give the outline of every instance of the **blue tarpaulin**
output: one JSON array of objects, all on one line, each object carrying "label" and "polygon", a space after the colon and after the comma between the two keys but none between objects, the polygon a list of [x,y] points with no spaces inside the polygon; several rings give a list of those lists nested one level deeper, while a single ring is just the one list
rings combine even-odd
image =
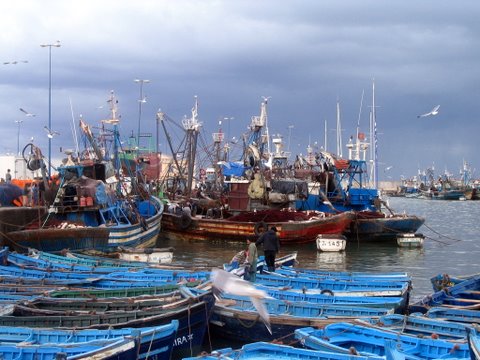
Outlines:
[{"label": "blue tarpaulin", "polygon": [[245,167],[243,163],[235,162],[227,162],[222,164],[222,171],[224,176],[236,176],[240,177],[240,176],[244,175],[245,171],[246,170],[250,168],[251,167]]}]

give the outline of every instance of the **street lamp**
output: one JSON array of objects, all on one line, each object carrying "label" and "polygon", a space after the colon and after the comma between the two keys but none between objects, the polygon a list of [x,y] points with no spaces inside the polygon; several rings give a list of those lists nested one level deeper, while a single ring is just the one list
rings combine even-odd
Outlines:
[{"label": "street lamp", "polygon": [[[52,128],[51,123],[51,81],[52,63],[51,58],[52,60],[51,51],[52,47],[60,47],[60,41],[58,40],[53,44],[41,44],[40,46],[43,48],[48,47],[49,51],[49,109],[48,124],[48,128],[51,129]],[[49,163],[48,166],[48,171],[49,177],[51,174],[51,142],[52,138],[49,137],[48,144],[48,159]]]},{"label": "street lamp", "polygon": [[19,144],[20,131],[21,123],[23,123],[23,120],[15,120],[15,124],[16,122],[18,127],[17,130],[17,156],[21,155],[20,154],[20,142]]},{"label": "street lamp", "polygon": [[144,79],[135,79],[134,82],[140,84],[140,94],[138,102],[139,102],[139,113],[138,120],[137,139],[137,147],[140,148],[140,129],[142,108],[142,104],[146,102],[146,98],[144,98],[143,93],[143,85],[150,82],[150,80]]},{"label": "street lamp", "polygon": [[291,132],[294,127],[294,125],[289,125],[288,128],[288,151],[290,151],[290,146],[291,136]]}]

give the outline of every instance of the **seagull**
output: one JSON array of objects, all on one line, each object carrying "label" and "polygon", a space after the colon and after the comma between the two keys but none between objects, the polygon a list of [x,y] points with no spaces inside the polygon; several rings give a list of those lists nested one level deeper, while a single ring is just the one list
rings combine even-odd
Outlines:
[{"label": "seagull", "polygon": [[17,61],[3,62],[4,65],[6,65],[10,64],[15,65],[19,63],[28,63],[28,61],[26,60],[20,60],[22,61]]},{"label": "seagull", "polygon": [[440,105],[438,105],[434,107],[430,112],[423,114],[417,116],[417,118],[431,116],[437,115],[439,112]]},{"label": "seagull", "polygon": [[269,314],[262,300],[269,297],[266,292],[255,287],[250,283],[232,274],[220,269],[212,269],[212,273],[211,276],[213,287],[218,290],[235,295],[244,296],[249,296],[253,304],[265,325],[268,331],[272,334],[269,317]]},{"label": "seagull", "polygon": [[44,128],[47,133],[48,138],[52,139],[55,135],[59,135],[61,134],[56,131],[54,131],[50,130],[47,126],[44,126]]},{"label": "seagull", "polygon": [[33,117],[37,115],[35,114],[30,113],[22,108],[19,108],[19,110],[23,112],[26,116],[31,117]]}]

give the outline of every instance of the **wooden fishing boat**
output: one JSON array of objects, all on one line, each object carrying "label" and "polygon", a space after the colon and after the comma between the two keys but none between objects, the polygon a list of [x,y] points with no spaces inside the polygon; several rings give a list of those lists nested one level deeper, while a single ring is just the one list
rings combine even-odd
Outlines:
[{"label": "wooden fishing boat", "polygon": [[364,356],[348,354],[343,354],[317,351],[272,343],[259,342],[248,344],[237,350],[233,350],[232,348],[228,348],[217,350],[208,355],[201,355],[197,357],[187,358],[183,360],[227,360],[236,359],[240,360],[249,359],[265,360],[269,359],[286,360],[294,359],[303,360],[385,360],[385,357],[375,356]]},{"label": "wooden fishing boat", "polygon": [[54,360],[68,359],[77,360],[84,359],[119,360],[128,360],[135,359],[137,355],[139,345],[135,337],[124,337],[111,340],[100,340],[84,343],[62,344],[29,345],[23,344],[19,345],[13,344],[0,344],[0,352],[5,359],[31,359]]},{"label": "wooden fishing boat", "polygon": [[442,290],[434,292],[435,293],[426,296],[410,306],[410,312],[420,312],[425,313],[430,307],[445,305],[462,307],[466,308],[470,307],[477,308],[480,302],[480,273],[469,277],[464,280],[457,283],[452,283],[452,286],[445,286]]},{"label": "wooden fishing boat", "polygon": [[[4,243],[19,252],[25,252],[30,248],[53,252],[57,252],[66,249],[77,250],[124,246],[137,247],[153,247],[159,234],[164,205],[162,201],[149,193],[137,182],[135,173],[125,173],[120,177],[120,161],[119,156],[121,145],[118,130],[117,103],[113,94],[109,100],[111,108],[111,118],[105,123],[113,125],[111,147],[100,149],[89,126],[80,119],[80,127],[82,132],[94,151],[86,151],[87,155],[74,160],[70,153],[64,164],[58,167],[58,180],[54,186],[47,181],[46,167],[41,150],[32,143],[25,146],[24,153],[30,148],[29,157],[25,159],[30,170],[41,170],[46,190],[44,199],[53,198],[48,203],[48,210],[46,214],[40,214],[36,219],[19,230],[9,232],[4,238]],[[127,186],[131,188],[127,193]],[[126,183],[127,176],[130,181]]]},{"label": "wooden fishing boat", "polygon": [[392,310],[381,308],[373,308],[356,306],[324,305],[302,302],[287,301],[272,299],[264,299],[264,303],[269,314],[271,334],[261,320],[251,300],[245,297],[227,295],[216,301],[210,322],[210,329],[222,337],[244,341],[270,341],[291,335],[296,328],[309,324],[309,326],[321,327],[334,322],[351,320],[362,317],[378,317],[392,312]]},{"label": "wooden fishing boat", "polygon": [[277,269],[273,275],[280,275],[292,277],[301,277],[315,279],[320,279],[331,278],[347,280],[376,281],[398,281],[411,282],[411,277],[405,272],[380,272],[336,271],[332,271],[317,269],[308,269],[282,266],[281,268]]},{"label": "wooden fishing boat", "polygon": [[[116,288],[110,289],[94,289],[90,288],[76,289],[61,289],[54,291],[49,291],[48,296],[52,298],[88,298],[92,299],[111,298],[131,298],[141,296],[155,296],[167,294],[170,294],[178,290],[182,287],[187,287],[191,284],[188,283],[183,285],[169,284],[161,286],[153,287]],[[199,285],[194,283],[193,283],[190,285]]]},{"label": "wooden fishing boat", "polygon": [[130,262],[132,261],[137,262],[141,262],[151,264],[170,264],[173,259],[173,254],[174,248],[133,248],[121,246],[112,254],[107,254],[107,256],[112,257],[112,255],[116,258]]},{"label": "wooden fishing boat", "polygon": [[60,344],[68,345],[107,339],[112,340],[116,339],[121,340],[126,337],[138,338],[139,344],[138,354],[134,358],[151,358],[169,360],[171,356],[174,341],[179,324],[177,320],[173,320],[171,323],[155,327],[143,328],[130,328],[101,330],[97,329],[91,330],[62,330],[50,328],[38,328],[0,327],[0,342],[5,343],[23,344],[27,343],[31,345]]},{"label": "wooden fishing boat", "polygon": [[57,263],[61,263],[73,266],[82,265],[90,267],[125,268],[145,268],[145,262],[131,261],[127,261],[119,259],[115,259],[98,256],[86,255],[82,253],[78,253],[67,251],[62,252],[63,255],[59,255],[40,251],[31,251],[31,256],[43,260]]},{"label": "wooden fishing boat", "polygon": [[371,326],[383,330],[414,335],[419,336],[444,339],[453,339],[466,340],[469,328],[473,327],[469,324],[458,323],[441,319],[428,318],[423,316],[411,316],[396,314],[391,314],[372,319],[360,319],[355,321],[365,326]]},{"label": "wooden fishing boat", "polygon": [[470,351],[470,353],[471,359],[478,360],[480,360],[480,339],[478,334],[477,329],[473,328],[474,329],[469,329],[468,334],[468,340]]},{"label": "wooden fishing boat", "polygon": [[398,234],[397,237],[397,244],[399,247],[410,248],[418,248],[423,246],[425,237],[423,234],[417,233],[406,233],[404,234]]},{"label": "wooden fishing boat", "polygon": [[[201,347],[212,308],[214,304],[214,299],[211,293],[194,296],[186,291],[182,300],[177,300],[165,305],[137,311],[117,311],[101,312],[94,314],[81,314],[66,311],[60,316],[55,311],[41,310],[36,310],[37,315],[25,316],[0,316],[0,326],[30,327],[51,327],[65,329],[118,329],[131,327],[139,328],[163,325],[170,323],[174,320],[178,320],[179,324],[178,331],[173,343],[173,358],[180,358],[198,353]],[[25,309],[17,305],[16,313],[36,312],[33,308]]]},{"label": "wooden fishing boat", "polygon": [[463,359],[470,359],[469,350],[468,345],[466,341],[452,341],[440,339],[425,338],[381,330],[357,324],[340,322],[328,325],[323,329],[315,329],[311,327],[295,330],[295,337],[305,346],[312,349],[323,351],[327,351],[348,354],[352,348],[360,355],[371,355],[384,356],[386,352],[385,349],[385,344],[389,342],[393,342],[399,351],[409,358],[422,359],[436,359],[444,357]]},{"label": "wooden fishing boat", "polygon": [[[70,311],[85,312],[93,312],[97,313],[111,311],[138,311],[161,306],[167,305],[175,301],[181,301],[184,297],[179,290],[153,296],[147,296],[143,295],[134,297],[112,298],[57,298],[45,297],[35,298],[31,300],[24,300],[16,303],[27,308],[31,308],[35,310],[42,310],[62,312]],[[22,309],[26,311],[28,309]]]},{"label": "wooden fishing boat", "polygon": [[480,312],[476,309],[452,308],[441,306],[430,308],[425,315],[430,318],[440,319],[467,324],[480,324]]},{"label": "wooden fishing boat", "polygon": [[405,299],[401,297],[360,296],[337,296],[326,294],[309,294],[286,290],[281,290],[269,288],[261,288],[270,296],[279,300],[297,302],[305,302],[317,304],[328,305],[355,306],[377,308],[390,309],[397,313],[404,313],[405,309]]},{"label": "wooden fishing boat", "polygon": [[317,159],[312,166],[308,164],[309,192],[307,197],[296,201],[296,208],[302,210],[315,210],[334,213],[346,211],[352,211],[356,214],[351,224],[344,233],[351,241],[374,241],[395,240],[398,233],[415,233],[424,223],[425,219],[418,216],[406,214],[398,214],[388,207],[387,203],[380,198],[379,190],[375,187],[371,187],[367,168],[366,151],[370,145],[362,139],[357,138],[356,141],[348,144],[349,152],[348,160],[340,158],[334,154],[324,151],[311,155]]},{"label": "wooden fishing boat", "polygon": [[[135,207],[139,209],[138,216],[143,220],[134,222],[127,214],[122,212],[120,217],[118,213],[122,210],[117,208],[118,204],[106,208],[94,207],[76,207],[72,210],[56,211],[57,219],[53,220],[51,227],[33,228],[9,232],[4,241],[6,245],[18,252],[26,252],[30,248],[51,252],[59,252],[65,249],[75,250],[96,249],[104,249],[110,246],[117,247],[122,245],[136,247],[153,247],[160,230],[160,223],[163,211],[163,203],[154,196],[147,200],[138,200]],[[65,224],[69,217],[81,219],[82,227],[60,228],[52,224]],[[30,226],[43,222],[38,220]],[[90,219],[100,219],[100,223],[96,220]],[[62,214],[65,218],[59,218]]]},{"label": "wooden fishing boat", "polygon": [[[275,265],[277,269],[282,266],[289,267],[294,266],[297,262],[297,252],[293,252],[285,255],[280,256],[275,259]],[[245,268],[245,264],[240,264],[237,262],[231,262],[231,263],[223,265],[223,269],[232,273],[240,277],[243,277]],[[257,262],[257,271],[263,271],[266,269],[265,256],[259,256]]]},{"label": "wooden fishing boat", "polygon": [[277,288],[291,289],[308,293],[326,293],[341,296],[392,296],[401,297],[407,300],[409,295],[410,287],[409,282],[399,281],[363,281],[335,279],[330,278],[322,279],[313,279],[301,277],[296,278],[257,274],[256,279],[256,284],[266,286],[272,288]]},{"label": "wooden fishing boat", "polygon": [[312,211],[308,212],[296,211],[284,211],[271,209],[254,212],[247,212],[226,218],[217,219],[198,216],[180,215],[164,212],[162,219],[162,236],[172,240],[229,241],[239,241],[244,242],[246,238],[259,234],[261,230],[275,225],[281,245],[298,244],[314,242],[318,234],[335,234],[342,233],[350,224],[354,217],[353,213],[349,212],[338,214],[328,214]]},{"label": "wooden fishing boat", "polygon": [[13,277],[31,278],[35,279],[68,280],[75,280],[84,283],[84,286],[106,287],[145,286],[163,285],[168,282],[173,283],[184,282],[203,281],[209,279],[210,272],[192,271],[183,271],[160,269],[135,269],[138,271],[125,271],[126,269],[119,270],[108,273],[99,273],[95,271],[90,272],[60,271],[50,271],[47,269],[26,269],[15,266],[0,266],[0,275],[5,275]]}]

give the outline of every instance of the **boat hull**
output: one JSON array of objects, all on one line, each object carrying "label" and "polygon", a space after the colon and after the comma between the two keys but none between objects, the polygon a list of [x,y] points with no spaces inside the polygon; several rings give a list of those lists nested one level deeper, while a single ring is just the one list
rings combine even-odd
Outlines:
[{"label": "boat hull", "polygon": [[[171,240],[185,240],[190,241],[194,240],[207,241],[239,241],[244,242],[246,238],[255,235],[257,231],[258,222],[251,222],[231,221],[224,219],[214,219],[195,217],[188,219],[182,227],[182,217],[168,213],[164,213],[162,219],[162,235]],[[315,241],[318,234],[335,234],[342,233],[350,224],[354,216],[351,212],[347,212],[336,215],[302,221],[268,222],[267,225],[276,227],[278,236],[281,244],[285,245],[290,244],[310,243]]]},{"label": "boat hull", "polygon": [[422,226],[425,221],[425,218],[409,215],[397,215],[390,217],[370,217],[357,213],[357,218],[352,223],[346,234],[350,238],[356,240],[359,238],[371,240],[388,238],[395,239],[398,234],[407,233],[414,233]]},{"label": "boat hull", "polygon": [[47,252],[58,252],[65,249],[74,250],[87,250],[96,249],[100,250],[110,247],[117,247],[122,246],[146,248],[155,246],[161,227],[161,221],[163,213],[163,205],[158,198],[151,198],[158,204],[157,213],[150,217],[146,218],[144,223],[139,223],[110,226],[96,226],[69,228],[45,228],[29,229],[9,232],[5,238],[4,243],[13,249],[18,252],[26,252],[31,248]]}]

